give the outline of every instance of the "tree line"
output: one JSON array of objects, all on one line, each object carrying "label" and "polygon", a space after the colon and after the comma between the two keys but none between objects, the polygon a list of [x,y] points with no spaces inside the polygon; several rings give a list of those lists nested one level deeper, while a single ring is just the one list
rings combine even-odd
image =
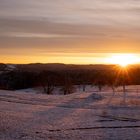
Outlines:
[{"label": "tree line", "polygon": [[110,86],[114,91],[116,86],[122,85],[122,86],[131,84],[136,85],[140,84],[140,68],[131,68],[126,71],[118,68],[112,68],[112,69],[92,70],[85,70],[81,69],[77,70],[59,70],[61,71],[53,70],[47,70],[38,72],[34,72],[21,70],[16,70],[4,72],[0,74],[0,89],[13,90],[28,88],[30,88],[40,86],[43,88],[44,93],[49,94],[53,94],[54,88],[57,87],[61,87],[61,91],[66,95],[67,94],[73,93],[75,90],[74,85],[81,85],[84,92],[86,89],[86,85],[94,85],[98,87],[98,88],[100,92],[105,85]]}]

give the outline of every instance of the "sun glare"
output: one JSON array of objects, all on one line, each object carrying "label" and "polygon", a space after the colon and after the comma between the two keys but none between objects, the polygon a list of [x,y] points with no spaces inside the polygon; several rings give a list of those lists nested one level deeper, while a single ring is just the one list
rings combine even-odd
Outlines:
[{"label": "sun glare", "polygon": [[107,58],[106,58],[105,62],[106,60],[106,63],[113,64],[117,64],[123,67],[125,67],[130,64],[136,64],[140,62],[140,59],[137,55],[133,54],[117,54],[113,55],[111,57]]}]

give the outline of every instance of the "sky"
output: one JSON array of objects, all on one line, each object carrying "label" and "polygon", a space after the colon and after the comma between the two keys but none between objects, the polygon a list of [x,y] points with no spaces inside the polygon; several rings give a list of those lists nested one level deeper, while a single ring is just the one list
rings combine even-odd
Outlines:
[{"label": "sky", "polygon": [[38,62],[43,63],[63,63],[86,64],[104,63],[104,59],[110,55],[118,53],[132,53],[140,55],[140,0],[0,0],[0,62],[7,63],[34,63]]}]

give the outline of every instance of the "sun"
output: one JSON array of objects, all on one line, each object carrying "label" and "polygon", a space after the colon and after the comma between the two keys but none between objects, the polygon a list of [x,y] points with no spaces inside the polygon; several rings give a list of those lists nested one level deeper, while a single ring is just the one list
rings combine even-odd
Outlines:
[{"label": "sun", "polygon": [[107,58],[106,58],[105,62],[111,64],[117,64],[123,67],[125,67],[130,64],[136,64],[140,62],[140,59],[137,55],[133,54],[115,54],[111,56]]}]

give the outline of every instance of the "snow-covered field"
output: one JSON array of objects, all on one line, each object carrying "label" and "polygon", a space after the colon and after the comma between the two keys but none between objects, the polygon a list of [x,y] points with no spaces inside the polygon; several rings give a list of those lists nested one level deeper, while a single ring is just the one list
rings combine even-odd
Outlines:
[{"label": "snow-covered field", "polygon": [[128,86],[127,89],[127,97],[124,105],[123,98],[121,88],[118,88],[116,93],[113,97],[111,89],[105,89],[101,92],[97,92],[91,89],[92,88],[87,88],[86,92],[79,91],[70,95],[51,95],[37,94],[33,93],[34,91],[30,89],[30,92],[25,90],[19,91],[8,91],[0,90],[0,140],[140,140],[140,86]]}]

